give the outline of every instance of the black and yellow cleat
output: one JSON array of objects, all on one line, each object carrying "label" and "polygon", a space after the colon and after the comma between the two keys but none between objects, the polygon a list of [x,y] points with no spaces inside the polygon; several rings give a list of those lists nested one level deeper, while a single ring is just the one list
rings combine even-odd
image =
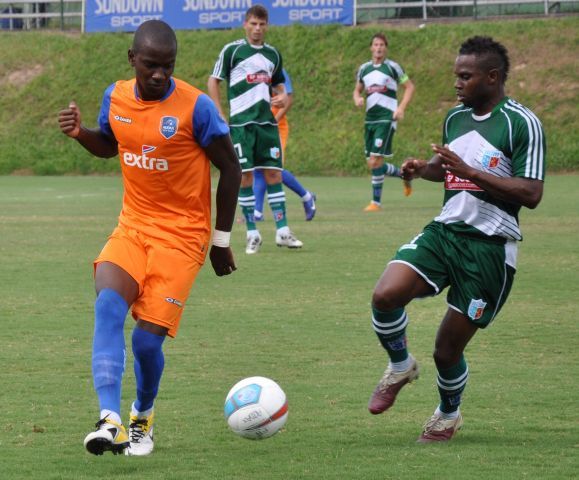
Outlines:
[{"label": "black and yellow cleat", "polygon": [[88,452],[97,455],[102,455],[105,451],[110,451],[114,454],[122,454],[125,449],[129,446],[129,439],[125,427],[105,417],[106,418],[100,420],[95,424],[96,430],[88,434],[85,438],[84,445]]}]

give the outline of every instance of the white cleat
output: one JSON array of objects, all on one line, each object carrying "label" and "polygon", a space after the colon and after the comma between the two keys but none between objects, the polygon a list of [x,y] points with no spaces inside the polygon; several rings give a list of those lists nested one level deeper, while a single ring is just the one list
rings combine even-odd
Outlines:
[{"label": "white cleat", "polygon": [[247,241],[246,249],[245,253],[250,255],[258,253],[260,247],[262,243],[262,239],[260,235],[258,235],[248,236]]},{"label": "white cleat", "polygon": [[300,240],[296,238],[294,234],[290,231],[284,234],[276,233],[276,243],[278,247],[287,247],[291,249],[295,249],[302,248],[303,244]]},{"label": "white cleat", "polygon": [[152,411],[148,416],[141,416],[132,412],[130,416],[129,431],[128,435],[129,437],[130,443],[129,447],[125,450],[125,455],[132,456],[145,456],[151,454],[154,448],[153,434],[154,412]]}]

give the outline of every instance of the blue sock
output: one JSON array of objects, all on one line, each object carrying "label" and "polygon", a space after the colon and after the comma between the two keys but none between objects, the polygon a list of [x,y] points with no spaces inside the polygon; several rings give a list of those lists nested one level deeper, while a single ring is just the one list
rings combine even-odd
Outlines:
[{"label": "blue sock", "polygon": [[134,404],[135,409],[140,412],[144,412],[152,408],[155,399],[157,395],[160,382],[164,367],[164,355],[162,349],[162,345],[166,336],[157,335],[137,327],[133,330],[132,339],[132,346],[134,358],[134,367],[136,380],[137,394],[137,398]]},{"label": "blue sock", "polygon": [[93,343],[92,366],[94,385],[99,401],[101,411],[109,410],[120,414],[122,376],[124,372],[126,354],[123,328],[128,309],[127,302],[113,289],[102,289],[98,295],[95,304],[95,323]]},{"label": "blue sock", "polygon": [[282,170],[282,180],[283,184],[297,194],[300,198],[306,195],[307,191],[300,183],[295,177],[292,173],[286,170]]},{"label": "blue sock", "polygon": [[254,177],[253,190],[255,198],[255,209],[263,214],[264,210],[264,201],[266,189],[266,183],[264,175],[262,169],[257,169],[259,170],[254,170]]}]

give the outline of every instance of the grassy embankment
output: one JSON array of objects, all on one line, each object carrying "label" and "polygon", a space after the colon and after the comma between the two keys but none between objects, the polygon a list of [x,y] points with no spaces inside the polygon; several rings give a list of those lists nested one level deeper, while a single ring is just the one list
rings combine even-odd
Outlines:
[{"label": "grassy embankment", "polygon": [[[429,143],[440,140],[441,123],[445,113],[454,102],[452,67],[458,46],[467,37],[476,34],[492,35],[509,47],[512,65],[507,93],[531,108],[543,121],[548,137],[550,170],[578,169],[579,94],[576,65],[579,42],[579,17],[570,18],[468,22],[459,24],[430,24],[421,30],[414,26],[370,26],[350,28],[340,26],[271,28],[268,40],[282,51],[288,69],[292,75],[296,92],[294,109],[290,112],[292,131],[288,149],[288,166],[296,172],[315,175],[358,174],[365,171],[362,148],[363,111],[353,106],[351,95],[357,66],[369,59],[368,40],[377,29],[387,31],[391,47],[390,56],[405,68],[417,86],[417,94],[395,138],[395,162],[409,155],[429,156]],[[75,35],[45,32],[0,33],[0,85],[3,91],[0,101],[0,174],[20,173],[51,174],[109,172],[119,170],[116,161],[102,162],[92,157],[59,133],[55,120],[57,111],[74,98],[79,104],[87,125],[94,126],[103,89],[117,79],[132,76],[125,55],[132,37],[126,34]],[[179,31],[180,50],[175,75],[205,89],[207,78],[223,44],[242,36],[242,30],[224,31]]]}]

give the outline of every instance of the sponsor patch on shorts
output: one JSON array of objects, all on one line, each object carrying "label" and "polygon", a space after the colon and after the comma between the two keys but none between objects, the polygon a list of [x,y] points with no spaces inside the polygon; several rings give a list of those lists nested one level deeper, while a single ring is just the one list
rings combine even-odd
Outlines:
[{"label": "sponsor patch on shorts", "polygon": [[164,299],[169,303],[170,303],[182,308],[183,307],[183,303],[175,298],[167,297]]}]

